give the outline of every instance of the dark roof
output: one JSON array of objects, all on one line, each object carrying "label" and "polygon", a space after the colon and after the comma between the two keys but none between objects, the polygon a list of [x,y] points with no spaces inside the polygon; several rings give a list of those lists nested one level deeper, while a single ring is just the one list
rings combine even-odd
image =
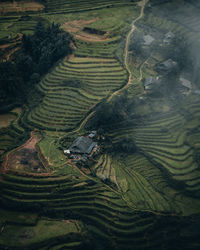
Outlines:
[{"label": "dark roof", "polygon": [[166,33],[165,36],[167,38],[175,37],[175,34],[172,32],[170,31]]},{"label": "dark roof", "polygon": [[179,79],[181,84],[185,87],[189,89],[192,89],[192,85],[191,81],[182,76],[181,75]]},{"label": "dark roof", "polygon": [[69,152],[75,153],[86,154],[90,154],[92,150],[96,145],[97,143],[92,141],[92,140],[83,136],[76,138],[72,144],[69,149],[71,151]]},{"label": "dark roof", "polygon": [[176,62],[171,59],[169,59],[163,62],[158,64],[157,67],[159,70],[170,70],[176,67],[177,66],[177,62]]},{"label": "dark roof", "polygon": [[90,133],[88,136],[90,137],[88,138],[94,138],[95,136],[95,134],[94,133]]},{"label": "dark roof", "polygon": [[150,76],[150,77],[145,79],[144,82],[144,88],[147,90],[149,90],[153,88],[152,85],[156,85],[160,83],[160,78],[158,77],[154,77]]},{"label": "dark roof", "polygon": [[166,33],[163,41],[164,43],[168,44],[174,39],[175,35],[175,34],[171,32],[167,32],[169,33]]},{"label": "dark roof", "polygon": [[145,79],[144,84],[144,86],[146,86],[150,85],[154,83],[156,79],[155,77],[150,76],[150,77]]}]

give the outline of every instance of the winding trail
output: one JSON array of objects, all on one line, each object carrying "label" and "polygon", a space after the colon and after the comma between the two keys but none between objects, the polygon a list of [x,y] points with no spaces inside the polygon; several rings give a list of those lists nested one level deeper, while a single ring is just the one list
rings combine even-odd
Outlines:
[{"label": "winding trail", "polygon": [[[131,25],[131,29],[127,35],[126,40],[126,42],[124,50],[124,64],[126,69],[127,69],[129,76],[127,83],[121,88],[112,93],[108,98],[107,101],[108,102],[116,95],[117,95],[122,91],[128,87],[132,82],[133,78],[132,74],[128,61],[128,51],[130,40],[132,34],[135,30],[136,28],[135,23],[141,19],[144,15],[144,9],[146,5],[148,2],[148,0],[143,0],[137,3],[141,7],[140,14],[136,19],[134,19]],[[95,112],[93,109],[85,118],[84,118],[78,127],[69,132],[67,132],[65,136],[75,133],[79,132],[85,125],[90,118],[92,117]],[[60,140],[60,138],[63,136],[58,136]],[[48,133],[47,130],[46,132]],[[51,148],[51,143],[50,146]],[[57,134],[57,131],[56,132]]]},{"label": "winding trail", "polygon": [[113,97],[113,96],[117,95],[122,91],[128,87],[132,82],[133,78],[132,74],[128,61],[128,51],[130,40],[132,34],[135,30],[136,28],[135,23],[139,20],[144,16],[144,10],[146,3],[147,5],[148,0],[143,0],[137,4],[142,7],[141,8],[140,15],[133,21],[131,25],[132,27],[128,34],[126,39],[126,43],[124,51],[124,64],[127,70],[129,75],[128,82],[120,89],[112,93],[110,97],[107,100],[108,103]]},{"label": "winding trail", "polygon": [[[147,5],[148,0],[143,0],[138,3],[138,5],[142,7],[141,8],[140,15],[135,19],[133,21],[131,25],[132,27],[128,34],[127,35],[126,39],[126,43],[124,51],[124,63],[129,75],[128,81],[123,87],[116,91],[111,94],[109,98],[108,96],[107,102],[109,102],[113,97],[113,96],[117,95],[122,91],[128,87],[132,82],[133,78],[132,73],[129,66],[128,59],[128,49],[130,41],[130,38],[132,34],[135,30],[136,28],[135,23],[139,20],[144,16],[144,10],[146,3]],[[92,116],[95,112],[96,111],[93,111],[89,113],[81,123],[78,128],[75,129],[67,133],[67,135],[70,134],[77,132],[79,132],[87,122]]]}]

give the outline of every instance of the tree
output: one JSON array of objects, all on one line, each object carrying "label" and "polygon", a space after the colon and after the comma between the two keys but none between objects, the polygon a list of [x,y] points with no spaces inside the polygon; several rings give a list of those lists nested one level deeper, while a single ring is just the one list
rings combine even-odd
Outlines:
[{"label": "tree", "polygon": [[40,21],[36,25],[34,35],[24,35],[22,39],[22,46],[20,51],[16,52],[16,57],[12,63],[8,62],[0,64],[1,75],[0,78],[0,84],[1,90],[0,94],[3,98],[2,102],[5,103],[5,99],[9,99],[10,103],[18,98],[24,101],[26,98],[26,93],[30,92],[30,88],[33,89],[34,85],[39,81],[41,76],[44,75],[55,62],[64,56],[69,55],[72,51],[70,44],[72,38],[70,34],[61,30],[59,25],[54,23],[46,28],[45,23]]},{"label": "tree", "polygon": [[18,72],[20,72],[23,77],[23,78],[25,81],[29,80],[30,75],[32,75],[34,69],[34,65],[33,65],[34,63],[31,56],[26,54],[21,53],[16,59],[16,65]]},{"label": "tree", "polygon": [[50,28],[49,26],[46,30],[44,23],[45,22],[39,21],[36,26],[35,29],[34,33],[34,37],[35,37],[39,40],[41,41],[45,39],[45,38],[48,34]]},{"label": "tree", "polygon": [[115,151],[124,152],[128,153],[135,152],[137,149],[134,139],[128,136],[123,136],[125,137],[120,138],[120,140],[114,144],[114,149]]},{"label": "tree", "polygon": [[18,73],[16,68],[15,65],[10,62],[3,62],[5,63],[0,63],[0,72],[1,72],[0,76],[0,80],[1,94],[0,98],[2,102],[3,103],[8,100],[10,101],[11,97],[12,98],[15,100],[22,90],[22,94],[23,94],[23,90],[21,88],[21,84],[23,81],[23,80]]}]

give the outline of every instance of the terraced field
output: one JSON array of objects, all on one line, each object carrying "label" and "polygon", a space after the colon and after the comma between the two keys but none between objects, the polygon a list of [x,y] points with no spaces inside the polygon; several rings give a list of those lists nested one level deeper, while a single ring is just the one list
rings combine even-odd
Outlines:
[{"label": "terraced field", "polygon": [[[180,100],[150,97],[144,94],[141,79],[155,73],[153,66],[163,59],[158,54],[152,54],[143,62],[133,58],[134,68],[132,66],[128,51],[129,39],[135,32],[131,24],[138,25],[137,29],[149,25],[162,32],[172,31],[187,38],[198,39],[199,35],[197,28],[193,30],[186,27],[198,27],[199,20],[191,15],[180,24],[180,20],[157,16],[145,7],[143,19],[143,5],[148,6],[147,0],[138,3],[129,0],[117,1],[102,1],[78,0],[69,1],[59,0],[55,1],[47,0],[45,4],[45,13],[31,14],[29,20],[20,17],[20,14],[0,17],[0,24],[4,31],[0,35],[2,40],[11,34],[10,39],[15,39],[17,33],[32,33],[38,19],[59,23],[67,30],[71,24],[76,23],[77,32],[70,31],[74,38],[72,55],[57,62],[35,87],[44,96],[34,105],[26,105],[16,112],[16,119],[7,127],[0,130],[0,149],[2,166],[0,170],[0,248],[9,249],[114,249],[199,249],[200,177],[199,169],[200,131],[199,127],[200,113],[199,95],[191,93]],[[78,136],[88,133],[84,126],[102,101],[112,102],[115,95],[122,94],[124,85],[127,90],[127,98],[136,100],[133,113],[129,118],[129,123],[122,121],[118,123],[105,135],[111,145],[117,143],[126,135],[134,140],[137,149],[132,153],[106,151],[107,139],[102,143],[100,152],[92,166],[79,166],[69,161],[63,151],[62,140],[68,145]],[[20,171],[16,168],[5,168],[8,159],[14,150],[29,139],[31,130],[42,138],[36,144],[36,151],[45,171]],[[94,34],[85,37],[84,27],[106,32],[99,40]],[[190,5],[190,13],[197,8],[195,2]],[[81,20],[85,23],[82,27]]]},{"label": "terraced field", "polygon": [[[59,63],[57,67],[41,81],[38,87],[40,91],[44,93],[45,97],[40,105],[39,105],[27,115],[27,123],[35,127],[49,130],[66,131],[75,128],[87,114],[102,98],[106,98],[111,92],[121,87],[125,83],[127,76],[126,72],[116,59],[98,58],[73,57],[68,60],[65,60]],[[79,81],[82,86],[78,88],[73,86],[73,81]]]},{"label": "terraced field", "polygon": [[[4,186],[3,199],[6,205],[27,209],[37,211],[45,210],[49,215],[61,218],[63,217],[74,218],[79,218],[88,225],[91,234],[94,229],[93,237],[104,238],[105,245],[99,244],[103,248],[109,243],[105,240],[110,238],[115,239],[115,243],[120,249],[124,249],[124,243],[127,249],[131,249],[133,245],[137,248],[156,247],[160,244],[160,241],[151,241],[149,246],[149,240],[152,239],[152,231],[155,238],[164,236],[164,232],[161,228],[157,233],[156,228],[161,222],[157,217],[149,213],[143,213],[137,212],[133,213],[132,209],[127,207],[126,203],[123,202],[118,194],[113,192],[110,188],[98,181],[82,178],[82,181],[78,180],[73,180],[68,176],[34,177],[15,175],[8,173],[3,176],[4,180],[0,183]],[[173,232],[170,237],[161,238],[164,246],[175,240],[177,235],[172,229],[173,223],[170,218],[166,218],[170,227]],[[77,247],[79,239],[75,238],[74,246]],[[48,246],[55,244],[52,239]],[[57,247],[61,247],[63,244],[62,240]],[[97,247],[99,243],[97,242],[92,245]],[[32,242],[30,249],[35,248]],[[37,243],[38,247],[42,243]]]},{"label": "terraced field", "polygon": [[[187,109],[193,118],[192,121],[187,121],[184,116],[173,111],[163,115],[157,116],[153,119],[143,121],[143,124],[138,124],[135,128],[129,127],[124,128],[119,132],[118,130],[112,134],[114,141],[119,140],[121,136],[127,133],[128,136],[132,135],[138,148],[155,164],[163,168],[172,180],[181,184],[185,185],[180,187],[188,191],[192,190],[193,195],[199,196],[199,169],[198,164],[195,160],[195,149],[187,144],[187,134],[193,129],[199,125],[199,118],[198,113],[195,112],[192,107],[197,105],[199,98],[195,101],[195,97],[193,97],[194,102],[190,110],[187,105]],[[190,103],[191,105],[191,98]]]},{"label": "terraced field", "polygon": [[72,1],[59,0],[55,2],[56,1],[51,0],[47,0],[46,3],[46,8],[47,12],[52,13],[58,14],[61,13],[67,13],[84,11],[88,10],[97,9],[108,7],[117,6],[115,5],[120,6],[130,4],[132,4],[132,1],[128,0],[118,1],[120,0],[115,1],[111,0],[111,1],[106,0],[96,1],[81,0],[77,2],[76,0]]}]

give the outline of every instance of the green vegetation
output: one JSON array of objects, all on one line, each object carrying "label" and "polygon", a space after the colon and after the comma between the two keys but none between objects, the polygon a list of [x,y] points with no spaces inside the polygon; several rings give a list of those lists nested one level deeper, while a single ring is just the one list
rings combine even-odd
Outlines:
[{"label": "green vegetation", "polygon": [[29,91],[36,84],[44,73],[58,60],[62,57],[71,53],[70,43],[71,41],[71,36],[67,33],[64,32],[59,29],[59,25],[52,24],[52,26],[46,28],[42,22],[38,22],[37,26],[36,24],[34,35],[30,36],[23,35],[22,42],[22,46],[21,50],[17,54],[17,56],[14,62],[0,62],[0,69],[3,74],[1,74],[0,84],[1,88],[1,105],[4,106],[13,102],[20,101],[25,101]]},{"label": "green vegetation", "polygon": [[[63,0],[40,1],[46,8],[36,11],[27,10],[4,12],[0,19],[0,45],[2,49],[1,57],[5,61],[0,64],[2,91],[1,89],[2,103],[7,106],[2,111],[12,110],[7,115],[7,125],[0,129],[0,152],[1,156],[0,179],[0,249],[120,249],[199,249],[200,179],[200,136],[199,121],[200,117],[198,57],[193,50],[199,46],[193,41],[199,41],[199,19],[198,15],[199,1],[162,1],[152,0],[148,2],[100,0],[73,0],[68,2]],[[97,130],[97,138],[101,151],[87,164],[77,164],[62,152],[79,136],[86,135],[93,130]],[[178,70],[169,74],[162,73],[162,87],[152,90],[152,92],[144,91],[142,79],[161,74],[156,66],[169,58],[178,62]],[[8,163],[17,149],[27,149],[34,154],[43,167],[43,171],[39,170],[40,166],[31,168],[32,158],[24,159],[25,163],[30,162],[27,168],[17,168],[21,158],[16,158],[16,166],[11,168],[12,162]],[[188,76],[193,88],[186,91],[178,80],[181,73]],[[153,44],[144,48],[142,44],[144,35],[150,35],[155,38]],[[170,31],[175,34],[174,40],[165,46],[163,42],[165,34]],[[14,109],[15,103],[22,104],[21,108]],[[188,12],[187,18],[183,15],[185,6]]]},{"label": "green vegetation", "polygon": [[[76,225],[77,221],[71,221],[67,222],[65,221],[61,221],[47,220],[43,219],[38,222],[36,226],[26,226],[20,227],[17,225],[6,225],[5,229],[6,233],[3,232],[1,238],[0,242],[0,246],[4,248],[4,247],[9,246],[10,249],[14,248],[27,247],[31,249],[37,248],[39,245],[52,247],[57,245],[61,243],[65,243],[68,247],[72,246],[76,247],[80,245],[81,236],[78,231],[78,229]],[[5,245],[5,242],[9,242],[10,243]],[[51,243],[48,242],[51,238]],[[48,232],[46,229],[48,226]]]}]

